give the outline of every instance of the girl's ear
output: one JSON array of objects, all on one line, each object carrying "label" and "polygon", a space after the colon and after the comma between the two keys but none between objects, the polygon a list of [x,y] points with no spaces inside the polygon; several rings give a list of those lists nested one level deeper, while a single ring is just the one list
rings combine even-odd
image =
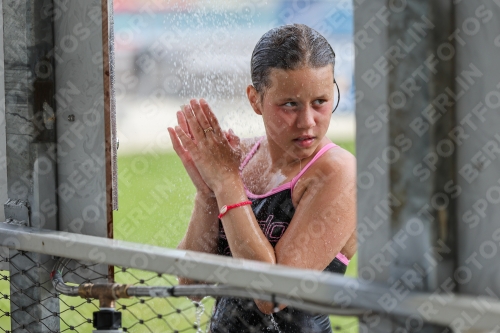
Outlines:
[{"label": "girl's ear", "polygon": [[262,115],[261,109],[260,96],[259,94],[253,85],[249,85],[246,90],[248,99],[255,113],[259,115]]}]

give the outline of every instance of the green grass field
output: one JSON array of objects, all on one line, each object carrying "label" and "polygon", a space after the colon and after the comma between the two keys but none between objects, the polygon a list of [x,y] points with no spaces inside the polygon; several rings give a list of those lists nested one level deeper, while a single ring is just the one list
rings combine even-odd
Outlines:
[{"label": "green grass field", "polygon": [[[178,157],[173,152],[154,155],[133,155],[120,157],[118,164],[119,209],[114,215],[114,226],[115,238],[130,241],[168,247],[176,247],[184,234],[190,217],[195,191]],[[344,148],[354,153],[355,146],[353,142],[337,143]]]}]

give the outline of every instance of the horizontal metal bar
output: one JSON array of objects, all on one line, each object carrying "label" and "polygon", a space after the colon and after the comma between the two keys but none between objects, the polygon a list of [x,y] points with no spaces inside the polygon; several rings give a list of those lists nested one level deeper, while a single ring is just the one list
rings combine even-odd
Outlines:
[{"label": "horizontal metal bar", "polygon": [[[327,307],[323,305],[318,305],[291,298],[249,289],[245,289],[226,285],[211,284],[164,286],[141,286],[117,284],[112,283],[104,284],[97,284],[87,283],[83,286],[89,287],[92,291],[96,286],[100,291],[104,285],[110,289],[112,288],[125,291],[126,295],[119,293],[113,293],[112,301],[122,297],[142,297],[161,298],[187,296],[202,297],[210,296],[215,297],[234,297],[252,299],[257,299],[275,303],[276,305],[281,304],[316,313],[334,314],[338,315],[351,316],[363,315],[364,310],[354,309],[345,309],[338,306],[333,306]],[[60,257],[52,274],[52,283],[56,291],[67,296],[77,296],[84,297],[80,292],[79,287],[67,285],[64,281],[62,274],[64,267],[70,259]],[[101,303],[104,295],[99,293],[99,299]]]},{"label": "horizontal metal bar", "polygon": [[389,286],[372,283],[365,283],[361,280],[345,277],[337,274],[292,268],[284,266],[189,251],[178,250],[78,234],[56,231],[44,230],[0,223],[0,245],[14,249],[100,263],[180,276],[200,281],[224,284],[240,288],[289,297],[321,307],[336,307],[335,300],[344,300],[349,296],[349,308],[370,310],[378,313],[419,318],[425,321],[446,326],[465,313],[468,317],[476,320],[470,323],[470,329],[487,330],[497,327],[500,314],[500,302],[492,298],[481,296],[435,295],[427,293],[410,292],[393,307],[384,306],[383,299],[395,294]]},{"label": "horizontal metal bar", "polygon": [[320,313],[347,316],[356,316],[363,315],[364,310],[345,308],[341,308],[332,304],[329,306],[314,304],[291,298],[247,289],[223,285],[187,285],[183,286],[164,287],[160,286],[132,286],[127,289],[127,295],[137,297],[158,297],[162,298],[171,297],[189,296],[202,297],[208,296],[217,297],[234,297],[251,299],[255,299],[282,304],[296,308],[316,313]]}]

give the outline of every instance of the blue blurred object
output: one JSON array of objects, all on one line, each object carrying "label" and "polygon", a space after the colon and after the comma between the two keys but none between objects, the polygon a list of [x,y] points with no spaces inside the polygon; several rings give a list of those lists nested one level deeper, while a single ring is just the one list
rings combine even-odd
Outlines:
[{"label": "blue blurred object", "polygon": [[351,0],[277,0],[273,1],[261,0],[249,0],[244,2],[204,1],[190,2],[190,10],[177,10],[173,7],[160,11],[129,10],[116,13],[114,18],[115,28],[116,74],[117,85],[126,93],[145,96],[160,88],[166,95],[182,97],[197,95],[211,96],[215,98],[227,98],[242,94],[250,81],[249,72],[250,57],[254,46],[262,34],[274,27],[286,24],[299,23],[306,24],[319,32],[329,41],[336,53],[335,77],[340,88],[342,96],[337,113],[354,111],[354,83],[353,12]]},{"label": "blue blurred object", "polygon": [[276,25],[299,23],[305,24],[316,30],[328,39],[333,36],[341,34],[348,35],[353,35],[353,10],[351,1],[339,0],[332,0],[328,1],[322,0],[317,1],[301,0],[281,0],[280,5],[277,9],[275,15]]}]

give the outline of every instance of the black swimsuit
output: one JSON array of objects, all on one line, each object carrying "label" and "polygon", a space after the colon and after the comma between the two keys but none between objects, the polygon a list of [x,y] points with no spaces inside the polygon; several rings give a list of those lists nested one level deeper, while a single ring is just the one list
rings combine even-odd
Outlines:
[{"label": "black swimsuit", "polygon": [[[300,310],[293,309],[288,307],[272,315],[265,315],[257,307],[253,299],[244,299],[228,297],[221,297],[217,299],[210,328],[212,333],[278,332],[287,333],[332,333],[328,315],[316,315]],[[247,195],[252,202],[251,206],[261,229],[274,248],[284,233],[293,217],[295,210],[292,201],[292,190],[299,178],[315,160],[330,148],[337,147],[333,144],[328,144],[319,151],[316,155],[292,181],[277,188],[263,195],[255,195],[247,190]],[[344,274],[349,260],[339,253],[324,271]],[[218,253],[222,255],[231,256],[231,254],[221,221],[219,221]],[[245,159],[240,169],[244,167],[259,147],[260,140],[252,149]]]}]

